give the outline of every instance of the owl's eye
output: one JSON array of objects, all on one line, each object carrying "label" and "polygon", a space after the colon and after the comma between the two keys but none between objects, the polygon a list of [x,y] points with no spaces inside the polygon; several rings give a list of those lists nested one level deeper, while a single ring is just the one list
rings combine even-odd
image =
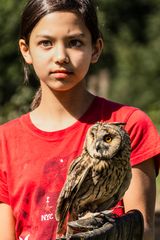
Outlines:
[{"label": "owl's eye", "polygon": [[110,135],[106,135],[105,137],[104,135],[104,141],[108,143],[110,143],[112,141],[112,137]]}]

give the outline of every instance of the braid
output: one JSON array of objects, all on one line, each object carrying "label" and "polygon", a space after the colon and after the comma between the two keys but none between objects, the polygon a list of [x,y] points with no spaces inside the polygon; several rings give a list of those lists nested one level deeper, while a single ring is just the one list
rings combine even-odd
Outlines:
[{"label": "braid", "polygon": [[33,100],[31,104],[31,110],[33,110],[37,108],[40,104],[41,100],[42,91],[41,87],[40,87],[35,94]]}]

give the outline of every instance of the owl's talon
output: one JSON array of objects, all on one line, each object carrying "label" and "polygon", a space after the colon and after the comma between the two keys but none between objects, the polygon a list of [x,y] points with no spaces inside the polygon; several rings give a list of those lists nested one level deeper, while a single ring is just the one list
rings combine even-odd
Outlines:
[{"label": "owl's talon", "polygon": [[69,228],[73,229],[75,231],[80,232],[84,232],[93,230],[100,227],[104,224],[104,220],[107,218],[104,218],[104,213],[103,215],[100,211],[99,213],[97,212],[98,213],[93,213],[90,217],[86,218],[83,218],[85,217],[79,219],[75,221],[69,222],[68,224]]}]

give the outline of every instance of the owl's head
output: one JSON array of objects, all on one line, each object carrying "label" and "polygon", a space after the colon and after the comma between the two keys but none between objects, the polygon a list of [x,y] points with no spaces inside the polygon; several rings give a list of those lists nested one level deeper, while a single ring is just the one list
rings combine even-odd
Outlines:
[{"label": "owl's head", "polygon": [[130,148],[130,140],[129,136],[125,130],[124,131],[124,127],[125,123],[120,123],[116,122],[114,123],[98,122],[89,128],[89,129],[86,136],[85,147],[86,151],[88,152],[91,157],[105,160],[110,159],[117,154],[117,153],[125,148],[125,145],[129,150]]}]

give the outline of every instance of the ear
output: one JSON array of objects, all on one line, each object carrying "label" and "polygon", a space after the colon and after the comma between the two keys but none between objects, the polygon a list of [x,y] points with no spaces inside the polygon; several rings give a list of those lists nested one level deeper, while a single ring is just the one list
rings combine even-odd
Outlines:
[{"label": "ear", "polygon": [[91,61],[91,63],[96,63],[98,60],[101,54],[103,47],[103,42],[102,38],[101,38],[97,39],[96,45],[95,43],[93,46],[93,51]]},{"label": "ear", "polygon": [[25,43],[27,42],[23,39],[20,39],[19,42],[19,47],[22,55],[24,59],[27,64],[32,64],[32,59],[29,48],[28,44]]}]

